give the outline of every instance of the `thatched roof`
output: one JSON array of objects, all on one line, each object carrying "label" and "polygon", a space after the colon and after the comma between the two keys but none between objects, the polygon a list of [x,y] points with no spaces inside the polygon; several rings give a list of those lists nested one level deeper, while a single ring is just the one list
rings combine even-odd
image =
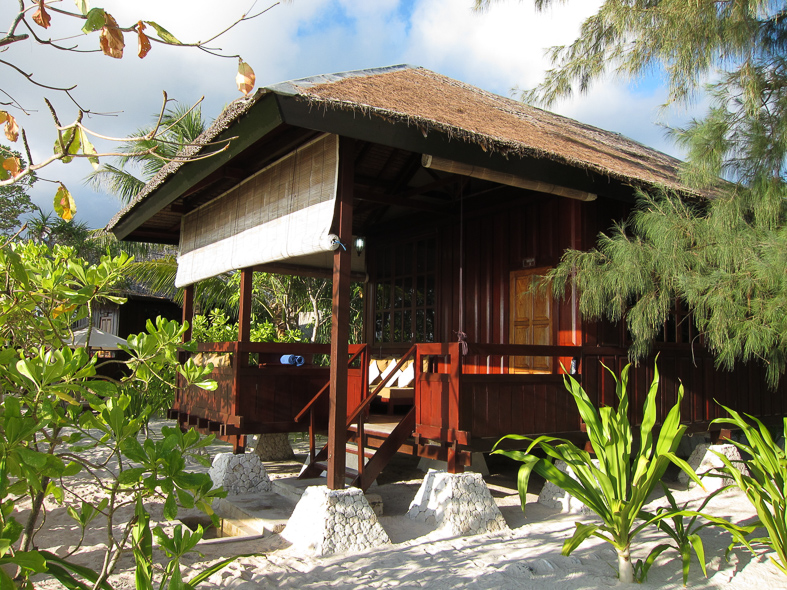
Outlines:
[{"label": "thatched roof", "polygon": [[[206,144],[228,130],[265,97],[271,95],[302,102],[309,107],[309,116],[318,119],[331,110],[352,111],[359,118],[380,118],[400,125],[415,126],[425,135],[433,133],[444,134],[454,141],[461,141],[480,146],[484,151],[505,155],[510,159],[520,156],[546,159],[613,178],[624,183],[639,186],[658,186],[687,191],[677,178],[680,161],[616,133],[606,131],[483,90],[419,67],[402,65],[313,77],[285,82],[259,89],[254,96],[237,100],[230,105],[196,143],[185,150],[186,156],[195,154]],[[112,229],[182,166],[182,162],[171,162],[154,177],[128,206],[110,221],[108,228]]]},{"label": "thatched roof", "polygon": [[373,115],[416,126],[426,132],[436,130],[458,139],[480,145],[486,150],[512,155],[532,155],[556,160],[618,178],[685,190],[676,177],[680,161],[619,134],[603,130],[478,88],[419,67],[394,66],[372,70],[365,70],[293,81],[271,86],[268,91],[297,96],[323,108],[349,109],[365,115]]}]

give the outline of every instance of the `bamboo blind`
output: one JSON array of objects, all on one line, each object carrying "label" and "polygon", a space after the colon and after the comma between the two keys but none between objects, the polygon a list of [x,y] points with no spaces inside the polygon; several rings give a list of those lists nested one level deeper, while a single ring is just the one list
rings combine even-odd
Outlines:
[{"label": "bamboo blind", "polygon": [[185,215],[182,221],[178,275],[175,283],[181,286],[231,270],[329,250],[332,239],[330,232],[334,213],[338,172],[338,135],[325,135],[301,147],[238,184],[209,203]]}]

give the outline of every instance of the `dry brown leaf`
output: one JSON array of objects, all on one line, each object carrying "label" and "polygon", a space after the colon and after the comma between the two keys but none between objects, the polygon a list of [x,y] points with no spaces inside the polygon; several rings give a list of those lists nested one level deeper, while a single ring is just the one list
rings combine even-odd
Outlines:
[{"label": "dry brown leaf", "polygon": [[238,72],[236,76],[236,83],[238,88],[244,95],[248,95],[253,90],[256,79],[253,69],[246,63],[242,60],[239,60]]},{"label": "dry brown leaf", "polygon": [[125,45],[123,34],[116,21],[109,13],[105,13],[105,24],[100,33],[100,46],[103,53],[108,56],[119,59],[123,57],[123,49]]},{"label": "dry brown leaf", "polygon": [[7,158],[3,161],[2,166],[4,169],[11,173],[12,176],[16,177],[20,173],[21,169],[21,160],[16,157],[10,157],[12,158]]},{"label": "dry brown leaf", "polygon": [[4,112],[2,113],[6,116],[0,118],[0,123],[4,121],[5,123],[5,135],[9,141],[16,142],[18,138],[19,132],[18,124],[13,116],[8,113]]},{"label": "dry brown leaf", "polygon": [[48,28],[50,25],[51,17],[47,12],[45,8],[45,0],[38,0],[38,10],[33,14],[32,18],[35,23],[44,28]]},{"label": "dry brown leaf", "polygon": [[138,41],[138,54],[139,58],[144,58],[151,49],[151,44],[149,38],[143,32],[146,27],[143,21],[139,21],[137,25]]}]

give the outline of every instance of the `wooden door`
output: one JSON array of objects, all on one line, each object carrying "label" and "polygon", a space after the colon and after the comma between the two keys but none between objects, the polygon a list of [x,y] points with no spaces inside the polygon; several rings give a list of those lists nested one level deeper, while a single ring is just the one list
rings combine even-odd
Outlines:
[{"label": "wooden door", "polygon": [[[542,277],[548,269],[542,268],[516,271],[510,273],[511,302],[510,325],[510,344],[520,344],[549,345],[554,344],[553,313],[554,306],[550,288],[544,288]],[[523,356],[510,358],[509,370],[513,373],[552,373],[552,357],[541,357]]]}]

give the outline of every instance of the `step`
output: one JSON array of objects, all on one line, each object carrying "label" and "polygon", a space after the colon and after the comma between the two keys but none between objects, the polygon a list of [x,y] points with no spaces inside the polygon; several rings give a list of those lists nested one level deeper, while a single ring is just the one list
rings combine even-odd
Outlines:
[{"label": "step", "polygon": [[[353,443],[348,443],[346,446],[346,452],[349,459],[351,454],[354,457],[353,464],[357,464],[358,445]],[[371,459],[375,454],[375,448],[365,447],[364,450],[364,455],[365,459]]]},{"label": "step", "polygon": [[[402,420],[405,416],[392,415],[383,415],[371,414],[364,422],[364,433],[367,435],[382,438],[386,438]],[[355,433],[358,429],[357,423],[353,423],[348,427],[348,431]]]},{"label": "step", "polygon": [[218,516],[223,520],[222,527],[222,532],[229,536],[241,536],[279,533],[284,528],[294,509],[296,502],[291,499],[274,492],[264,492],[251,494],[233,495],[226,498],[221,498],[214,501],[213,507]]},{"label": "step", "polygon": [[[326,478],[299,479],[297,478],[282,478],[280,479],[272,480],[273,488],[273,492],[282,496],[293,502],[297,503],[300,499],[306,488],[313,486],[325,486],[327,481]],[[367,493],[364,495],[377,516],[383,516],[383,503],[382,498],[379,494],[371,493]]]}]

